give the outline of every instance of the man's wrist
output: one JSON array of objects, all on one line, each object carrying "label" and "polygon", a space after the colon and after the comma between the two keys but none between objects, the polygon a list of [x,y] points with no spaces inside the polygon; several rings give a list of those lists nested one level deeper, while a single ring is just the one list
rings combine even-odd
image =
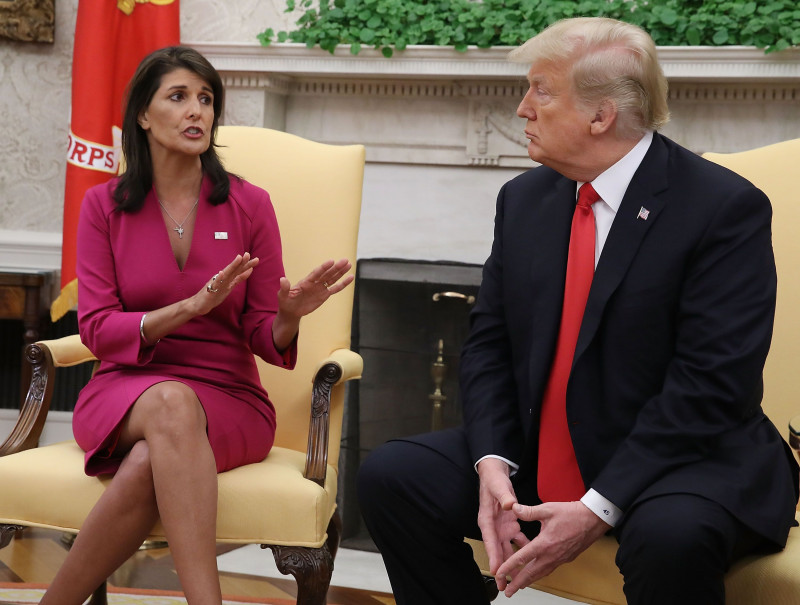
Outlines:
[{"label": "man's wrist", "polygon": [[623,511],[600,494],[593,489],[589,489],[587,493],[582,497],[580,501],[603,521],[613,527],[617,525],[623,516]]},{"label": "man's wrist", "polygon": [[486,455],[481,458],[475,463],[474,467],[477,473],[479,470],[479,465],[485,460],[498,460],[506,464],[508,468],[508,475],[513,476],[517,471],[519,467],[517,464],[501,456],[495,455]]}]

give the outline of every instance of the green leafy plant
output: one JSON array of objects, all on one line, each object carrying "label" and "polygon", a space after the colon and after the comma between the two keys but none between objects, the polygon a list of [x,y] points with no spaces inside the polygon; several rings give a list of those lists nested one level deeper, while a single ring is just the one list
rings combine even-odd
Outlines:
[{"label": "green leafy plant", "polygon": [[375,47],[388,57],[410,45],[429,45],[450,46],[465,52],[468,47],[517,46],[558,19],[581,16],[606,16],[639,25],[651,34],[658,46],[707,45],[711,46],[738,45],[756,46],[770,52],[800,45],[800,7],[795,0],[449,0],[287,0],[286,12],[302,11],[294,30],[275,32],[270,28],[258,35],[261,45],[268,46],[272,41],[304,43],[309,47],[317,46],[332,53],[338,45],[349,45],[351,54],[358,54],[363,46]]}]

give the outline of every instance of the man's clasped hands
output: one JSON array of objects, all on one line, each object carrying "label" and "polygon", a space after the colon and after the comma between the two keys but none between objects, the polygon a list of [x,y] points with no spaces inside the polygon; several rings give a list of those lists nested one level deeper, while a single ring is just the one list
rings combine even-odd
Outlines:
[{"label": "man's clasped hands", "polygon": [[[479,462],[480,491],[478,523],[489,560],[490,568],[499,588],[508,598],[522,588],[548,575],[562,564],[573,560],[610,529],[608,525],[581,502],[553,502],[530,506],[519,504],[510,477],[508,464],[498,458],[485,458]],[[530,540],[521,530],[520,521],[541,523],[539,533]]]}]

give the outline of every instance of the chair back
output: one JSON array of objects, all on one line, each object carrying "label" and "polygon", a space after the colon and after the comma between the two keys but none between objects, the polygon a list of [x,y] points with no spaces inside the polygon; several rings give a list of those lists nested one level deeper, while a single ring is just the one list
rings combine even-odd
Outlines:
[{"label": "chair back", "polygon": [[[218,152],[227,170],[268,191],[275,209],[280,229],[286,275],[293,284],[326,259],[349,258],[355,266],[365,158],[365,148],[361,145],[339,146],[318,143],[287,133],[258,127],[220,126],[217,135]],[[277,411],[277,429],[275,445],[305,452],[307,447],[312,382],[319,362],[336,349],[350,349],[354,289],[351,285],[301,321],[298,344],[299,352],[296,367],[292,372],[269,365],[257,358],[261,379]],[[344,388],[335,388],[331,398],[328,464],[337,467],[342,423]]]},{"label": "chair back", "polygon": [[773,208],[772,232],[778,279],[776,315],[772,341],[764,372],[765,390],[763,408],[786,439],[790,418],[798,413],[797,403],[800,392],[800,380],[794,372],[800,372],[800,276],[795,264],[800,258],[800,195],[794,181],[794,172],[800,164],[800,138],[750,150],[731,154],[705,153],[704,157],[728,168],[743,176],[763,191],[770,198]]}]

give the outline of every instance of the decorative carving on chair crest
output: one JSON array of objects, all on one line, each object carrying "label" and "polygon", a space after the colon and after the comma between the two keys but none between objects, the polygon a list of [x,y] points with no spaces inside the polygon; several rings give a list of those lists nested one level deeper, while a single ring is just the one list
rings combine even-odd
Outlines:
[{"label": "decorative carving on chair crest", "polygon": [[45,354],[41,347],[34,343],[26,348],[26,358],[33,368],[31,381],[29,389],[28,397],[34,397],[38,402],[42,400],[47,381],[47,369],[44,364],[45,358]]},{"label": "decorative carving on chair crest", "polygon": [[332,387],[338,381],[342,374],[342,370],[339,365],[330,363],[323,366],[318,372],[314,384],[312,394],[312,418],[316,418],[328,413]]},{"label": "decorative carving on chair crest", "polygon": [[36,447],[44,425],[49,406],[47,395],[48,388],[52,389],[52,374],[54,370],[49,356],[43,348],[36,343],[27,346],[25,356],[32,365],[31,382],[21,411],[14,427],[5,441],[0,444],[0,457]]}]

